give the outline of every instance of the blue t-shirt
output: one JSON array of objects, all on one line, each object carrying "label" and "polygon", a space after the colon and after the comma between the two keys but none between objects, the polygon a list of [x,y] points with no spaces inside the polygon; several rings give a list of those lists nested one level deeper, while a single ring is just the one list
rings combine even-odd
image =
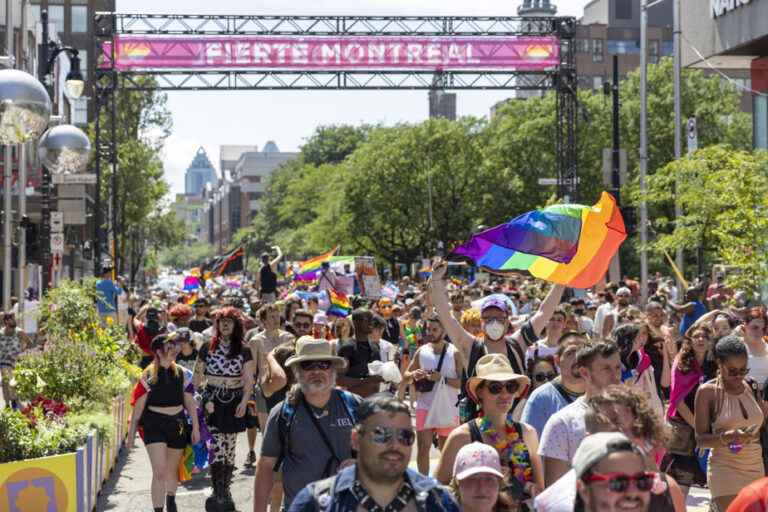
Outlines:
[{"label": "blue t-shirt", "polygon": [[537,432],[540,439],[545,425],[551,416],[571,403],[577,398],[573,396],[570,403],[559,391],[552,382],[548,382],[532,392],[525,405],[521,417],[521,421],[531,425]]},{"label": "blue t-shirt", "polygon": [[693,302],[694,306],[694,312],[690,314],[686,314],[684,315],[680,324],[679,332],[681,336],[684,336],[688,329],[702,316],[707,313],[707,309],[705,305],[697,300]]},{"label": "blue t-shirt", "polygon": [[96,301],[99,314],[112,313],[116,311],[117,301],[117,297],[123,290],[110,279],[101,279],[96,283],[96,288],[100,299]]}]

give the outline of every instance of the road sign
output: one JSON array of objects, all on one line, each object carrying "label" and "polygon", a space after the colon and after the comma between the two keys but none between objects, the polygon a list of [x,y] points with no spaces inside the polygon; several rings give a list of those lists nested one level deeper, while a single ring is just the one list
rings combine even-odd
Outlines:
[{"label": "road sign", "polygon": [[64,235],[60,233],[52,233],[50,236],[50,249],[52,253],[64,253]]},{"label": "road sign", "polygon": [[89,185],[96,184],[96,174],[54,174],[53,177],[53,184],[59,185],[60,184],[80,184]]},{"label": "road sign", "polygon": [[52,211],[50,214],[50,227],[52,233],[59,233],[63,232],[64,222],[64,212],[56,211]]},{"label": "road sign", "polygon": [[698,149],[697,122],[697,119],[694,117],[688,118],[687,127],[687,141],[688,153],[689,155],[694,152]]}]

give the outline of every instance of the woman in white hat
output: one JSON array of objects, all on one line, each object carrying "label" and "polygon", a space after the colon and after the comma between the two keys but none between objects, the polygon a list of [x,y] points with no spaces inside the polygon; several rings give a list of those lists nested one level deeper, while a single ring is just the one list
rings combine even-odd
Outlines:
[{"label": "woman in white hat", "polygon": [[462,447],[457,454],[453,469],[453,478],[451,482],[451,487],[458,502],[464,512],[499,512],[509,510],[511,504],[504,493],[500,492],[504,476],[502,472],[499,456],[495,449],[483,443],[474,442]]},{"label": "woman in white hat", "polygon": [[454,429],[447,440],[437,466],[436,477],[444,485],[451,481],[451,473],[457,454],[461,448],[473,442],[482,442],[495,448],[500,457],[502,470],[505,474],[504,482],[512,497],[521,503],[531,498],[544,488],[543,467],[538,452],[538,437],[534,428],[527,424],[514,421],[511,414],[516,399],[524,395],[530,381],[528,377],[515,373],[506,357],[500,354],[488,354],[477,360],[476,375],[467,381],[468,395],[479,405],[480,413],[477,418]]}]

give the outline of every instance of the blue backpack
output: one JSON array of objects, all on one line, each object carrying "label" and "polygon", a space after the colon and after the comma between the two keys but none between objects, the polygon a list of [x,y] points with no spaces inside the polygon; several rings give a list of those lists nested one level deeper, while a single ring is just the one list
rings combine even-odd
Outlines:
[{"label": "blue backpack", "polygon": [[[285,457],[289,451],[290,435],[290,430],[292,426],[296,411],[296,406],[290,403],[287,398],[283,402],[277,424],[281,447],[279,456],[274,467],[274,471],[280,470]],[[358,405],[353,394],[345,390],[337,389],[333,391],[338,394],[341,398],[345,408],[347,415],[355,426],[358,422],[356,410]]]}]

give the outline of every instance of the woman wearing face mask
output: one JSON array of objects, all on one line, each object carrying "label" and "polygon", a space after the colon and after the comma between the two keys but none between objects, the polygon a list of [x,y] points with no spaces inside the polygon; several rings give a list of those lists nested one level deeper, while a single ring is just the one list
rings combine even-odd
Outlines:
[{"label": "woman wearing face mask", "polygon": [[516,400],[524,393],[530,382],[526,376],[515,373],[504,356],[490,353],[479,360],[477,366],[477,376],[470,378],[467,385],[471,397],[477,402],[481,415],[477,418],[457,427],[449,436],[441,455],[435,474],[439,481],[447,485],[451,480],[451,472],[460,449],[473,442],[481,442],[494,447],[499,455],[505,476],[504,486],[510,490],[510,495],[519,505],[531,498],[544,488],[543,467],[538,452],[538,436],[531,426],[513,420],[510,413]]},{"label": "woman wearing face mask", "polygon": [[215,458],[210,471],[213,489],[213,495],[206,500],[206,511],[235,510],[230,490],[234,467],[237,434],[245,431],[250,421],[248,404],[253,388],[253,378],[256,368],[251,351],[243,342],[243,329],[239,311],[232,307],[226,307],[216,312],[215,334],[210,344],[206,343],[200,350],[195,368],[195,383],[197,387],[205,385],[202,395],[207,424],[214,439]]},{"label": "woman wearing face mask", "polygon": [[748,372],[748,353],[745,344],[736,336],[728,335],[717,342],[714,352],[718,368],[718,378],[700,386],[695,399],[695,415],[696,439],[699,447],[711,449],[708,462],[707,481],[712,498],[720,512],[725,512],[731,502],[743,487],[765,475],[759,431],[764,419],[765,404],[744,379]]},{"label": "woman wearing face mask", "polygon": [[[619,348],[622,365],[622,382],[643,391],[647,395],[650,406],[659,416],[663,418],[663,405],[659,395],[654,374],[654,369],[649,356],[645,352],[644,348],[648,338],[648,332],[644,325],[632,323],[618,326],[612,333],[612,338]],[[669,366],[666,362],[661,383],[669,385]]]},{"label": "woman wearing face mask", "polygon": [[453,477],[451,481],[451,489],[464,512],[510,512],[515,510],[506,494],[501,491],[503,476],[498,453],[491,447],[482,443],[475,442],[462,447],[457,454],[453,470]]},{"label": "woman wearing face mask", "polygon": [[[190,441],[195,445],[200,439],[200,431],[198,423],[197,406],[193,396],[192,373],[174,362],[180,350],[179,339],[176,333],[156,336],[151,343],[154,360],[143,372],[134,394],[136,398],[126,447],[132,450],[137,429],[140,424],[143,430],[143,440],[150,459],[152,470],[151,496],[155,512],[162,512],[165,506],[168,512],[177,512],[175,497],[178,481],[178,466],[184,449]],[[192,422],[191,440],[187,427],[187,420],[184,414],[185,409]]]},{"label": "woman wearing face mask", "polygon": [[3,327],[0,336],[0,378],[2,381],[2,388],[3,396],[7,404],[16,409],[18,405],[16,398],[15,391],[10,385],[16,362],[21,352],[30,346],[30,341],[26,334],[18,327],[13,313],[3,313]]}]

